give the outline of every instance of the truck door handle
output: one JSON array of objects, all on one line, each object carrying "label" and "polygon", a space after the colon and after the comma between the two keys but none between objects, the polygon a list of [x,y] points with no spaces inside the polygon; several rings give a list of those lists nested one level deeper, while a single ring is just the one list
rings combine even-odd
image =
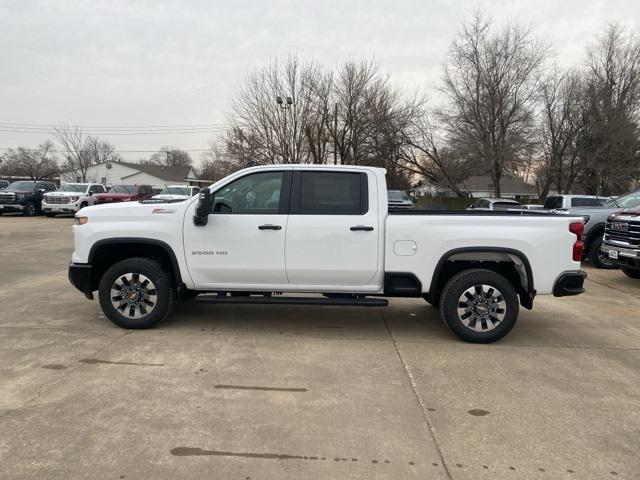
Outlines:
[{"label": "truck door handle", "polygon": [[266,225],[262,225],[258,226],[258,229],[261,230],[281,230],[282,227],[278,225],[272,225],[268,224]]},{"label": "truck door handle", "polygon": [[370,226],[358,225],[356,226],[354,226],[350,227],[350,230],[353,231],[373,231],[374,229],[374,228]]}]

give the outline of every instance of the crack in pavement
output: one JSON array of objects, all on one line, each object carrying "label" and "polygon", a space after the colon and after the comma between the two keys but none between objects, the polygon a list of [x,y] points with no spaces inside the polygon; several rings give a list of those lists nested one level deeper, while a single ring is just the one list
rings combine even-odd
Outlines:
[{"label": "crack in pavement", "polygon": [[448,479],[453,480],[453,477],[449,469],[440,446],[435,435],[435,431],[427,413],[426,407],[417,391],[414,379],[400,351],[384,314],[382,311],[380,313],[399,360],[402,365],[411,385],[411,388],[416,398],[418,404],[422,411],[427,428],[438,454],[445,474]]}]

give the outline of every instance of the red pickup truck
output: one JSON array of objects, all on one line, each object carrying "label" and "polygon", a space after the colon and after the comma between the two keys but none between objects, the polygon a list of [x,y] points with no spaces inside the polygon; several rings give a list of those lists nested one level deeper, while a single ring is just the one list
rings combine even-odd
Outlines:
[{"label": "red pickup truck", "polygon": [[100,204],[144,200],[149,199],[155,194],[151,185],[120,184],[112,186],[108,192],[94,195],[96,205]]}]

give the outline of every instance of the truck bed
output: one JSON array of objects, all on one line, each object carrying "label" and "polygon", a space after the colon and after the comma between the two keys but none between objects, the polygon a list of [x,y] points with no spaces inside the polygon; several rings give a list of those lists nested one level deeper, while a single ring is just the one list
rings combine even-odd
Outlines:
[{"label": "truck bed", "polygon": [[567,217],[566,214],[547,212],[536,210],[479,210],[452,210],[445,209],[441,210],[437,209],[389,209],[389,215],[460,215],[483,216],[542,216],[547,217],[556,216]]}]

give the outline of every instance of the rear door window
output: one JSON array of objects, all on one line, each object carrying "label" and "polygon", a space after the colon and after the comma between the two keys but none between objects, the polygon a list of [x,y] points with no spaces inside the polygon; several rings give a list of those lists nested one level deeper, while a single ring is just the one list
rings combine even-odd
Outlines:
[{"label": "rear door window", "polygon": [[368,210],[368,199],[367,178],[365,173],[349,172],[300,172],[299,189],[299,204],[296,213],[311,215],[364,215]]},{"label": "rear door window", "polygon": [[597,198],[585,198],[577,197],[571,199],[571,206],[573,207],[596,206],[600,206],[601,204],[601,199]]}]

